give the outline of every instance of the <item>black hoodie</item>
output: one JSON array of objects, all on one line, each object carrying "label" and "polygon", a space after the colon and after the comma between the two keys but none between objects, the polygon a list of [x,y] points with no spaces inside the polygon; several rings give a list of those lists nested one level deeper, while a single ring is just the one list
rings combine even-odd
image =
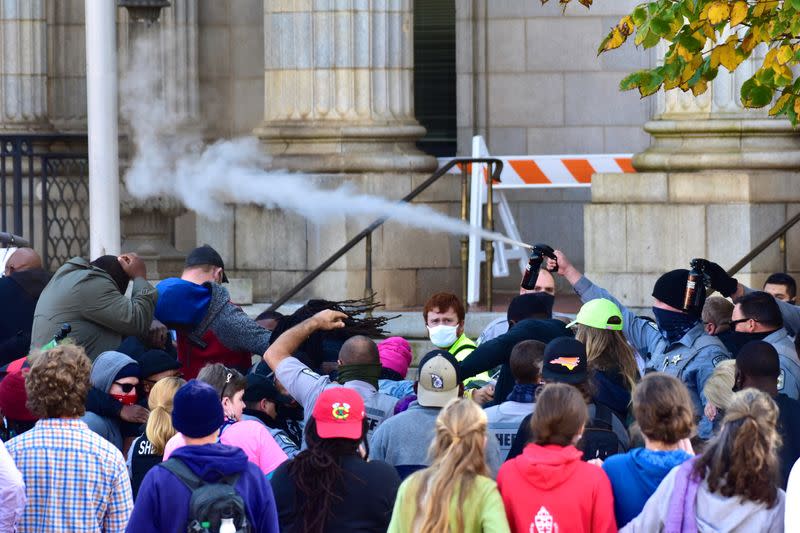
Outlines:
[{"label": "black hoodie", "polygon": [[50,275],[42,269],[31,269],[12,273],[10,276],[0,278],[0,300],[3,304],[0,310],[0,367],[27,354],[31,342],[30,338],[34,313],[40,294],[49,281]]}]

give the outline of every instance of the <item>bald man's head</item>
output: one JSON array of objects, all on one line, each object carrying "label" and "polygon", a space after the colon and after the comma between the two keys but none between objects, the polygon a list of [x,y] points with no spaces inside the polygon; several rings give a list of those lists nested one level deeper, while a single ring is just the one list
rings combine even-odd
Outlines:
[{"label": "bald man's head", "polygon": [[42,268],[42,262],[40,256],[31,248],[19,248],[11,255],[6,263],[4,272],[5,276],[9,276],[15,272]]},{"label": "bald man's head", "polygon": [[349,338],[342,346],[339,353],[339,360],[342,365],[361,364],[373,364],[380,363],[380,359],[378,349],[376,343],[368,337],[359,335]]}]

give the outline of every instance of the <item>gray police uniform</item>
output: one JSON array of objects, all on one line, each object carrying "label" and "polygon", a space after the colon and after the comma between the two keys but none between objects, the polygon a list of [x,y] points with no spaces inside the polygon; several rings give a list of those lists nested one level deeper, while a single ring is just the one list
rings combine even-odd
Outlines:
[{"label": "gray police uniform", "polygon": [[781,372],[778,382],[778,391],[794,399],[800,399],[800,361],[797,354],[794,342],[789,336],[785,328],[781,328],[764,338],[764,341],[770,344],[775,348],[779,355]]},{"label": "gray police uniform", "polygon": [[295,399],[304,409],[304,424],[309,420],[318,397],[326,389],[341,386],[355,390],[364,399],[366,415],[369,423],[368,436],[371,436],[376,427],[382,422],[393,415],[398,399],[380,392],[374,387],[366,382],[354,380],[341,385],[337,383],[333,383],[328,376],[322,376],[316,373],[294,357],[288,357],[282,361],[275,370],[275,375],[288,391],[289,395]]},{"label": "gray police uniform", "polygon": [[[664,372],[680,379],[689,389],[696,415],[702,417],[704,405],[706,401],[702,393],[705,384],[717,364],[730,358],[729,353],[721,341],[715,337],[706,335],[701,322],[691,329],[677,342],[669,343],[652,323],[635,315],[604,289],[594,285],[587,277],[582,277],[573,287],[584,302],[599,298],[605,298],[614,301],[623,313],[623,331],[627,339],[639,353],[645,356],[647,369]],[[711,435],[701,431],[701,437],[706,438]]]},{"label": "gray police uniform", "polygon": [[[800,334],[800,307],[790,303],[776,299],[775,300],[779,307],[784,321],[784,327],[787,331],[789,336],[793,337]],[[745,293],[749,294],[756,291],[748,287],[744,287]]]}]

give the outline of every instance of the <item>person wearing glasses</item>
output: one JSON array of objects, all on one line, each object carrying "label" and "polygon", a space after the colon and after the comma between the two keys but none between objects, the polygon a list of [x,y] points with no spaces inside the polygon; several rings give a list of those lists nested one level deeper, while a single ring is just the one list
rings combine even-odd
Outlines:
[{"label": "person wearing glasses", "polygon": [[749,341],[762,340],[772,345],[779,354],[781,372],[778,381],[778,391],[796,400],[800,398],[800,364],[794,342],[785,328],[781,311],[776,300],[766,292],[754,291],[744,295],[735,305],[730,326],[733,333],[733,341],[735,345],[734,357]]},{"label": "person wearing glasses", "polygon": [[[92,365],[90,380],[93,387],[105,393],[123,405],[133,405],[138,403],[137,387],[139,384],[140,368],[137,362],[127,355],[114,351],[106,351],[99,355]],[[117,418],[108,417],[88,410],[82,418],[92,431],[109,441],[126,455],[128,448],[138,433],[138,428],[133,424],[128,424]]]}]

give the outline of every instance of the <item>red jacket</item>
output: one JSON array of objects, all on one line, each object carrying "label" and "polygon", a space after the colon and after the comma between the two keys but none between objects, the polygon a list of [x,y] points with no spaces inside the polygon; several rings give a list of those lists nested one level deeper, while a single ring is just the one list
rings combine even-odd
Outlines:
[{"label": "red jacket", "polygon": [[185,379],[194,379],[205,365],[215,363],[221,363],[227,367],[236,369],[243,373],[247,372],[252,363],[252,356],[250,352],[233,350],[229,348],[218,339],[214,331],[208,329],[202,336],[199,343],[192,340],[189,334],[177,330],[177,346],[178,358],[183,366],[183,372]]},{"label": "red jacket", "polygon": [[612,489],[609,480],[601,468],[581,461],[582,452],[572,446],[564,447],[553,445],[541,446],[534,444],[528,444],[521,455],[503,464],[498,474],[497,483],[504,502],[511,531],[517,533],[604,533],[617,531],[615,520]]}]

